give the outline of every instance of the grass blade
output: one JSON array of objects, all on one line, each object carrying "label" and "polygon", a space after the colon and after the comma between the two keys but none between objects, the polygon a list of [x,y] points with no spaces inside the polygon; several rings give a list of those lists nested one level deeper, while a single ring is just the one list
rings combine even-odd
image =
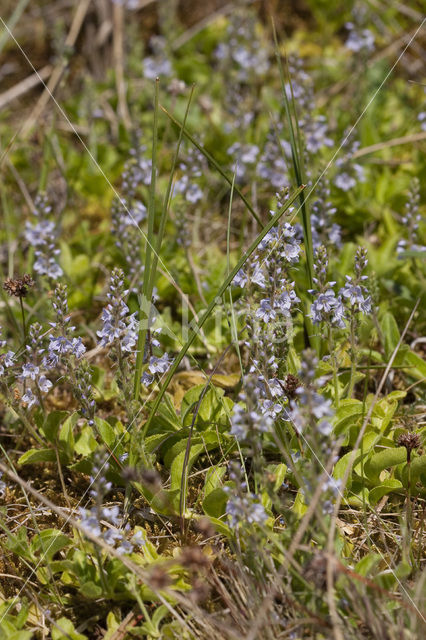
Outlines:
[{"label": "grass blade", "polygon": [[[188,131],[184,126],[162,106],[160,107],[170,119],[174,123],[181,128],[183,127],[183,133],[186,137],[204,156],[209,162],[227,182],[231,187],[233,181],[222,168],[218,162],[211,155]],[[251,214],[262,228],[263,224],[259,217],[248,200],[247,200],[238,187],[234,186],[234,189],[244,203]]]},{"label": "grass blade", "polygon": [[137,348],[137,356],[134,383],[134,399],[137,400],[140,392],[142,370],[146,338],[148,328],[151,305],[152,290],[150,293],[151,276],[150,278],[151,256],[154,239],[155,202],[156,180],[157,151],[158,143],[158,108],[159,80],[157,79],[155,83],[154,108],[153,138],[152,147],[152,157],[151,180],[149,195],[148,210],[148,233],[146,243],[146,248],[144,272],[143,291],[142,300],[140,304],[139,317],[139,326]]},{"label": "grass blade", "polygon": [[[285,110],[289,132],[293,166],[296,182],[298,184],[305,184],[306,180],[303,157],[303,144],[300,132],[297,115],[296,108],[288,65],[286,63],[286,75],[284,72],[279,49],[276,31],[274,23],[272,23],[275,47],[275,53],[279,71]],[[304,192],[301,192],[299,198],[303,230],[306,255],[306,265],[309,284],[309,288],[313,288],[313,247],[309,208],[308,208]],[[286,88],[286,79],[290,88],[291,100],[289,98]]]}]

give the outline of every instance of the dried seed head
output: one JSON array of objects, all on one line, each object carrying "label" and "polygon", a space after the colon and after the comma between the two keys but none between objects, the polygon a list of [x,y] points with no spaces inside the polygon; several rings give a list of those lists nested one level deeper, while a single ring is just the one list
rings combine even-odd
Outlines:
[{"label": "dried seed head", "polygon": [[210,565],[210,560],[203,552],[201,548],[197,546],[187,547],[182,550],[180,559],[183,566],[189,570],[194,571],[203,569],[207,569]]},{"label": "dried seed head", "polygon": [[4,290],[11,296],[13,296],[21,298],[27,296],[28,290],[34,286],[34,281],[30,274],[25,274],[19,278],[7,278],[3,285]]},{"label": "dried seed head", "polygon": [[[328,559],[326,554],[322,552],[316,552],[304,567],[303,576],[306,580],[313,583],[315,587],[322,590],[326,588],[327,580],[327,569]],[[336,573],[335,561],[332,559],[329,561],[333,562],[333,573]]]},{"label": "dried seed head", "polygon": [[194,527],[196,531],[202,535],[204,539],[206,539],[214,536],[216,531],[214,527],[210,521],[208,517],[202,517],[194,523]]},{"label": "dried seed head", "polygon": [[122,479],[126,482],[135,482],[140,480],[140,475],[137,470],[133,467],[127,466],[129,467],[124,467],[121,472]]},{"label": "dried seed head", "polygon": [[298,377],[291,374],[288,374],[285,379],[284,384],[284,390],[288,398],[294,398],[296,394],[295,393],[297,388],[301,386],[301,382]]},{"label": "dried seed head", "polygon": [[141,481],[148,489],[153,490],[155,489],[159,491],[162,487],[161,480],[159,473],[154,469],[143,469],[140,475]]},{"label": "dried seed head", "polygon": [[168,587],[171,583],[171,579],[166,570],[162,567],[157,565],[153,567],[150,573],[149,580],[149,586],[155,591],[164,589]]},{"label": "dried seed head", "polygon": [[197,604],[203,602],[207,600],[210,594],[210,588],[205,582],[205,581],[200,578],[196,578],[192,585],[192,589],[189,594],[191,600]]},{"label": "dried seed head", "polygon": [[415,433],[409,432],[405,432],[400,435],[397,440],[397,444],[406,448],[407,452],[407,461],[410,461],[411,455],[411,451],[420,447],[421,441],[419,435]]}]

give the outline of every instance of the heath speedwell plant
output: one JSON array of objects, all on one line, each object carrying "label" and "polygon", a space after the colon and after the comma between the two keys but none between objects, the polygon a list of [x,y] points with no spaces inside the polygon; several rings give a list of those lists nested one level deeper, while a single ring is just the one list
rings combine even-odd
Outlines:
[{"label": "heath speedwell plant", "polygon": [[424,636],[425,503],[426,499],[424,301],[424,93],[420,80],[422,12],[397,2],[295,3],[132,1],[61,3],[4,0],[0,12],[0,138],[3,144],[0,160],[0,451],[0,639],[221,639],[410,640]]}]

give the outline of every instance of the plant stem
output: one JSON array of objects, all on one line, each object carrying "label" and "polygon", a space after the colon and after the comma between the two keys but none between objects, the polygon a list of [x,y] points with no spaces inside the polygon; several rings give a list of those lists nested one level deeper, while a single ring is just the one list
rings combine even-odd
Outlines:
[{"label": "plant stem", "polygon": [[27,338],[26,327],[25,316],[25,312],[23,304],[23,300],[21,296],[19,298],[21,310],[22,317],[23,333],[24,337],[24,341],[25,343]]},{"label": "plant stem", "polygon": [[281,217],[285,212],[294,202],[304,188],[302,184],[288,200],[263,229],[252,243],[247,251],[224,281],[198,323],[192,329],[192,333],[186,343],[178,354],[169,370],[164,382],[154,402],[148,419],[142,429],[142,438],[146,434],[168,386],[180,363],[195,340],[198,335],[199,331],[209,317],[216,306],[218,300],[222,300],[222,296],[238,272],[256,249],[259,244],[273,226],[275,226]]},{"label": "plant stem", "polygon": [[139,317],[139,326],[137,346],[137,356],[134,383],[134,400],[138,399],[140,391],[142,369],[145,351],[145,347],[147,331],[149,325],[152,300],[152,291],[150,286],[152,277],[151,270],[151,256],[153,248],[154,234],[155,202],[156,176],[158,135],[158,105],[159,83],[157,78],[155,85],[154,108],[153,138],[152,147],[152,165],[148,207],[148,234],[146,240],[144,275],[142,299],[140,300]]},{"label": "plant stem", "polygon": [[351,356],[351,369],[350,378],[347,396],[349,398],[353,397],[352,396],[355,384],[356,367],[357,363],[356,350],[356,342],[355,331],[356,319],[354,315],[352,315],[350,329]]},{"label": "plant stem", "polygon": [[336,409],[339,404],[339,390],[337,373],[338,369],[336,354],[334,346],[333,334],[333,330],[331,326],[328,327],[328,332],[329,350],[332,355],[333,361],[333,382],[335,398],[334,397]]}]

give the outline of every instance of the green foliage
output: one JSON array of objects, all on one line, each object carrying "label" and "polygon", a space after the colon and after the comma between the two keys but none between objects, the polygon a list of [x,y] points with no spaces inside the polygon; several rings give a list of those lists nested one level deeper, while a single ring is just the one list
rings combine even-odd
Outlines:
[{"label": "green foliage", "polygon": [[[188,26],[181,24],[174,3],[156,3],[167,41],[144,44],[139,33],[144,7],[132,13],[120,3],[90,8],[72,51],[63,49],[69,9],[36,2],[26,17],[24,0],[9,12],[11,27],[31,19],[36,41],[45,21],[56,35],[47,37],[51,64],[64,64],[64,79],[54,94],[79,136],[46,106],[32,138],[20,138],[20,122],[28,117],[1,106],[2,159],[0,260],[3,278],[33,274],[36,286],[20,297],[2,288],[0,354],[2,463],[28,483],[1,474],[0,546],[3,552],[0,597],[0,640],[125,638],[279,637],[290,634],[321,639],[343,633],[349,637],[420,637],[417,610],[421,600],[426,469],[424,411],[425,270],[423,185],[415,187],[426,168],[420,146],[423,88],[409,81],[401,64],[392,75],[394,29],[413,34],[413,17],[392,3],[382,7],[346,5],[338,11],[324,0],[293,3],[284,29],[292,34],[282,44],[280,14],[273,29],[247,7]],[[357,277],[354,261],[359,245],[368,251],[365,281],[372,307],[363,313],[340,292],[349,313],[343,326],[312,319],[313,289],[321,286],[319,242],[327,244],[326,290],[343,287]],[[298,301],[277,319],[282,343],[263,342],[275,320],[272,313],[257,334],[253,328],[263,302],[277,301],[291,279]],[[41,244],[32,226],[43,220],[38,199],[46,193],[49,200],[46,218],[52,260],[61,275],[44,274],[38,263]],[[173,67],[173,79],[196,84],[194,90],[162,76],[156,85],[143,73],[147,59],[156,61],[156,46]],[[113,267],[124,270],[120,320],[104,321],[116,299],[106,287]],[[376,53],[344,47],[352,28],[374,34]],[[299,262],[285,266],[286,224],[292,224],[302,248]],[[134,313],[148,323],[137,326],[137,345],[128,349],[121,332]],[[6,81],[16,62],[5,32],[0,37],[0,52],[8,56],[0,67]],[[361,175],[347,191],[335,179],[356,166]],[[56,285],[67,285],[67,309],[59,320]],[[170,366],[147,375],[161,348],[170,358]],[[269,268],[257,291],[251,260]],[[334,224],[318,199],[325,184]],[[274,174],[270,165],[274,143],[279,147]],[[234,286],[241,268],[248,282]],[[186,192],[185,179],[203,195]],[[336,238],[334,223],[340,224],[341,244]],[[267,263],[276,251],[281,261]],[[315,364],[306,348],[316,350]]]}]

